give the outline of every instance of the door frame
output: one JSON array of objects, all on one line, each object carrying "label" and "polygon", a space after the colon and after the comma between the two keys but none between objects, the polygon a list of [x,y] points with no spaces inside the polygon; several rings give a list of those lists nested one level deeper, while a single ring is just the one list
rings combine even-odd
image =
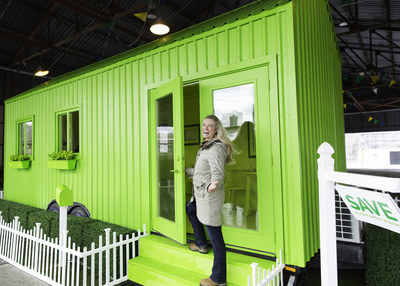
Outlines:
[{"label": "door frame", "polygon": [[[156,88],[149,91],[149,106],[150,110],[149,117],[149,139],[150,171],[150,195],[151,209],[150,207],[152,225],[152,229],[176,241],[181,244],[186,244],[185,193],[185,164],[184,155],[183,132],[183,88],[182,77],[178,77],[163,84]],[[171,221],[167,219],[158,216],[158,195],[157,142],[156,100],[172,94],[173,128],[173,143],[174,170],[169,170],[174,173],[174,188],[175,220]]]},{"label": "door frame", "polygon": [[[222,228],[225,240],[228,245],[248,250],[253,250],[263,252],[271,255],[275,255],[278,243],[275,231],[282,223],[282,219],[279,223],[276,218],[276,203],[274,191],[276,189],[280,194],[280,189],[275,188],[273,184],[281,182],[274,182],[279,168],[274,161],[280,161],[280,156],[273,154],[278,154],[280,142],[279,137],[279,121],[278,98],[275,87],[270,85],[277,82],[277,76],[276,67],[272,61],[264,65],[246,69],[233,71],[232,73],[219,75],[211,79],[204,80],[200,80],[200,117],[203,118],[208,115],[213,113],[213,100],[212,91],[247,84],[254,84],[254,116],[256,132],[257,167],[258,225],[258,229],[254,230],[234,227],[224,226]],[[266,144],[271,148],[260,148]],[[268,192],[263,192],[264,188],[268,188]],[[266,112],[262,112],[263,108],[267,108]],[[242,152],[247,152],[247,150],[242,150]]]},{"label": "door frame", "polygon": [[[189,84],[195,82],[199,82],[205,79],[213,78],[217,76],[226,75],[259,67],[269,65],[272,71],[277,75],[277,79],[279,79],[277,59],[277,54],[271,54],[269,55],[263,56],[243,62],[240,62],[204,71],[194,72],[182,75],[183,84]],[[284,228],[283,205],[282,180],[281,168],[281,159],[279,155],[273,157],[273,170],[274,176],[273,187],[275,191],[273,195],[274,215],[274,222],[275,230],[271,230],[275,232],[275,248],[277,253],[280,249],[284,251]],[[269,84],[270,93],[276,95],[272,97],[273,105],[278,108],[276,116],[274,118],[275,125],[280,127],[279,110],[279,89],[277,81],[270,81]],[[152,227],[151,210],[151,197],[149,192],[144,192],[141,199],[142,203],[149,206],[149,222]],[[144,94],[149,94],[149,90],[153,89],[168,81],[163,81],[161,82],[145,84],[142,89]],[[274,154],[281,154],[281,142],[274,147]],[[150,98],[144,105],[140,105],[144,108],[149,109]],[[150,139],[146,140],[142,142],[147,145],[150,151]],[[151,187],[151,173],[148,176],[148,186]],[[147,167],[146,169],[150,170],[150,164],[146,163],[142,167]],[[148,121],[148,128],[150,131],[150,124]],[[178,76],[177,72],[172,76]],[[147,185],[145,182],[143,186]]]}]

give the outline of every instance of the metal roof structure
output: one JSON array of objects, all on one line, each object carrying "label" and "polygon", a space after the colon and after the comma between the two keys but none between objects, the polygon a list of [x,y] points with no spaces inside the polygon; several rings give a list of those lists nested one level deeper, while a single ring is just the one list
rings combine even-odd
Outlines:
[{"label": "metal roof structure", "polygon": [[[152,20],[143,21],[133,14],[152,11],[171,27],[170,35],[195,25],[206,30],[207,24],[197,24],[257,1],[253,0],[205,0],[201,1],[155,0],[103,0],[99,1],[89,0],[0,0],[0,87],[1,101],[33,87],[51,78],[56,77],[137,47],[159,44],[170,36],[159,37],[148,31]],[[400,108],[400,99],[398,95],[400,84],[400,1],[396,0],[328,0],[343,61],[342,66],[345,113],[386,110]],[[51,70],[47,78],[37,78],[32,75],[40,65]],[[290,0],[259,0],[272,6],[284,4]]]},{"label": "metal roof structure", "polygon": [[342,57],[343,99],[345,106],[345,113],[360,113],[396,109],[400,109],[400,1],[396,0],[329,0],[333,20]]}]

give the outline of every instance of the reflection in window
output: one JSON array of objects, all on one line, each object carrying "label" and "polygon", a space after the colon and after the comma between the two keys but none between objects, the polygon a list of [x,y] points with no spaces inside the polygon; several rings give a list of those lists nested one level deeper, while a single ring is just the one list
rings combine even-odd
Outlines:
[{"label": "reflection in window", "polygon": [[254,84],[249,84],[215,90],[213,92],[213,99],[214,113],[221,121],[227,132],[230,139],[234,140],[238,133],[240,126],[246,121],[254,123]]},{"label": "reflection in window", "polygon": [[19,134],[19,142],[18,153],[21,154],[28,155],[32,155],[33,146],[32,137],[32,133],[33,125],[32,121],[26,121],[18,124]]},{"label": "reflection in window", "polygon": [[59,133],[59,151],[63,150],[72,151],[75,153],[79,153],[79,111],[72,111],[74,112],[69,112],[58,115]]},{"label": "reflection in window", "polygon": [[158,198],[158,216],[166,219],[175,222],[175,198],[174,173],[170,171],[174,169],[174,140],[173,117],[173,100],[172,93],[162,98],[156,100],[157,138],[157,162]]},{"label": "reflection in window", "polygon": [[246,84],[238,86],[221,89],[213,91],[213,98],[214,114],[220,119],[235,147],[240,153],[233,156],[237,164],[231,165],[226,165],[224,182],[225,192],[225,201],[222,213],[223,226],[235,227],[252,230],[258,230],[258,202],[257,179],[256,156],[256,141],[254,113],[254,84]]}]

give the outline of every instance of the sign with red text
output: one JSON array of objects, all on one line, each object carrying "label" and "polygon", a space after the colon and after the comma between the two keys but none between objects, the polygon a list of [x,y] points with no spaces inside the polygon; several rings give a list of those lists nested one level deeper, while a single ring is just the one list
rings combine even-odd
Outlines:
[{"label": "sign with red text", "polygon": [[400,210],[397,205],[389,194],[363,190],[358,188],[339,185],[336,185],[335,188],[348,208],[356,219],[362,221],[376,225],[395,232],[400,233]]}]

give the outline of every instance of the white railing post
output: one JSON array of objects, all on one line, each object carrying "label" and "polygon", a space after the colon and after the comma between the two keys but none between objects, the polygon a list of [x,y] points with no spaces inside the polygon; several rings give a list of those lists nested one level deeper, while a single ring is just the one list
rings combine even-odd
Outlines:
[{"label": "white railing post", "polygon": [[256,286],[257,284],[257,273],[258,263],[253,262],[250,266],[251,266],[252,270],[252,285],[248,285],[251,286]]},{"label": "white railing post", "polygon": [[67,229],[67,212],[68,206],[60,206],[59,209],[59,242],[61,243],[64,241],[63,236],[64,231],[68,230]]},{"label": "white railing post", "polygon": [[334,151],[331,145],[325,142],[318,148],[318,153],[320,157],[318,161],[319,197],[320,234],[320,251],[321,273],[321,286],[337,286],[337,260],[336,231],[335,196],[334,183],[327,179],[327,173],[334,171],[334,159],[331,157]]}]

